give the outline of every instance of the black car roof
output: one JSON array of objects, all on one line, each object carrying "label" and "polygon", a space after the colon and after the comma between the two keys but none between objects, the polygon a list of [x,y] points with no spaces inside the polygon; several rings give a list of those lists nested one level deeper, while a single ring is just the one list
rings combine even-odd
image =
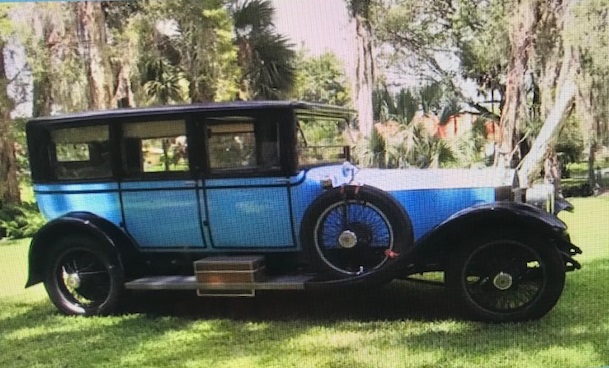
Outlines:
[{"label": "black car roof", "polygon": [[317,116],[340,117],[346,117],[353,114],[355,111],[342,107],[297,101],[232,101],[230,102],[209,102],[175,105],[170,105],[150,107],[125,108],[94,111],[89,111],[34,118],[29,121],[27,125],[41,125],[89,120],[97,120],[107,118],[136,117],[141,116],[171,114],[174,113],[213,112],[246,111],[272,109],[292,109],[300,113]]}]

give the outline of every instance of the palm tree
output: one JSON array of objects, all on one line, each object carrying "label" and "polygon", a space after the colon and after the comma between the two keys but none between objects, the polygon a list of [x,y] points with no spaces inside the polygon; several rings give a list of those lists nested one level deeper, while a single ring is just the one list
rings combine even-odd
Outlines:
[{"label": "palm tree", "polygon": [[296,58],[296,54],[287,38],[275,32],[273,18],[275,10],[269,0],[234,0],[231,9],[236,35],[236,44],[238,48],[238,61],[242,71],[241,88],[241,99],[279,99],[285,97],[292,89],[296,82],[296,71],[294,65]]},{"label": "palm tree", "polygon": [[[459,101],[446,95],[441,85],[436,83],[421,88],[417,93],[407,90],[402,90],[395,96],[386,90],[377,90],[374,98],[375,114],[382,122],[374,126],[370,136],[366,137],[356,144],[354,155],[363,166],[372,166],[398,168],[414,167],[423,168],[436,168],[458,164],[460,152],[456,142],[448,141],[439,136],[436,127],[441,129],[447,125],[461,109]],[[420,103],[426,115],[418,119],[413,119]],[[439,111],[439,116],[434,115]]]},{"label": "palm tree", "polygon": [[151,98],[151,102],[158,104],[165,105],[171,102],[179,102],[183,100],[183,96],[182,92],[181,83],[186,81],[184,74],[176,67],[171,64],[166,58],[161,56],[155,59],[149,60],[145,65],[145,70],[146,80],[143,85],[146,95]]}]

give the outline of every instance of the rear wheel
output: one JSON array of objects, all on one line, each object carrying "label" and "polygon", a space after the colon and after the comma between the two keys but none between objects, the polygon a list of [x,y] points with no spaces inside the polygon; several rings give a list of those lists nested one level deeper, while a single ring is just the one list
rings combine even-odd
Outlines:
[{"label": "rear wheel", "polygon": [[449,289],[460,302],[469,316],[475,319],[491,322],[508,322],[538,319],[548,313],[558,301],[565,283],[565,267],[559,252],[551,246],[545,246],[536,239],[516,236],[499,236],[495,235],[482,238],[459,250],[448,266],[446,275]]},{"label": "rear wheel", "polygon": [[409,217],[400,205],[386,193],[376,188],[365,186],[346,186],[332,189],[325,193],[313,203],[305,216],[302,229],[302,242],[313,252],[313,260],[319,269],[338,277],[350,277],[379,272],[413,244],[412,228]]},{"label": "rear wheel", "polygon": [[116,254],[109,249],[92,238],[84,236],[69,236],[59,240],[50,253],[45,270],[45,287],[51,300],[62,313],[70,315],[103,315],[111,313],[116,306],[123,284],[123,271]]}]

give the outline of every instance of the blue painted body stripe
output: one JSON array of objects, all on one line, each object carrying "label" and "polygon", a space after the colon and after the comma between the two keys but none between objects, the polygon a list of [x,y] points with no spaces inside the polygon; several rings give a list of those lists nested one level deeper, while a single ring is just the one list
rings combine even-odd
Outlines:
[{"label": "blue painted body stripe", "polygon": [[35,188],[34,192],[35,194],[46,195],[50,195],[73,194],[93,194],[106,193],[119,192],[119,189],[113,190],[115,189],[101,190],[40,190],[42,189],[36,190]]}]

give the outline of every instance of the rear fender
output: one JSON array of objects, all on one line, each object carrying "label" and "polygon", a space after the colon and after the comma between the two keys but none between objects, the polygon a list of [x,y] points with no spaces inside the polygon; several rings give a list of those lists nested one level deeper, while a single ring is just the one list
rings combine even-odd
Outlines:
[{"label": "rear fender", "polygon": [[32,240],[30,246],[28,259],[29,267],[28,279],[25,288],[30,287],[43,281],[45,255],[53,242],[67,234],[82,234],[94,237],[103,245],[116,249],[119,262],[123,265],[134,260],[138,253],[135,243],[130,237],[114,224],[91,213],[85,212],[73,212],[53,220],[44,225],[36,234]]}]

